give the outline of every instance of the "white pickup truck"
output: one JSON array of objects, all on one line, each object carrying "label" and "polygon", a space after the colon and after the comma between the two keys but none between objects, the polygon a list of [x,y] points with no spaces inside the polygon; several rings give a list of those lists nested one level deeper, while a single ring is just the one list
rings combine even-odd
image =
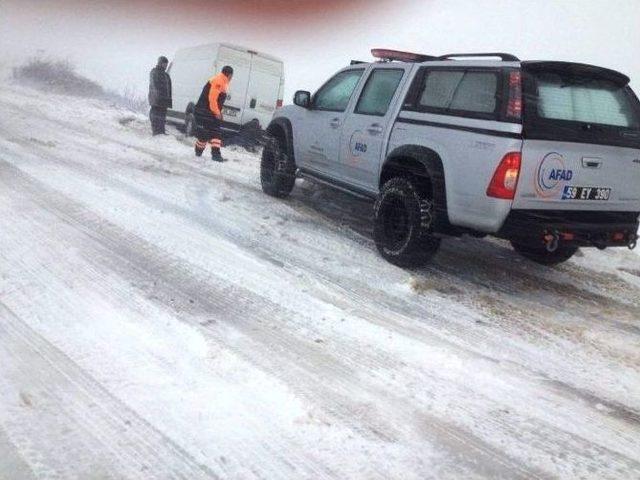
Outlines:
[{"label": "white pickup truck", "polygon": [[334,75],[313,95],[306,91],[295,92],[294,105],[279,110],[268,128],[271,138],[263,152],[260,176],[265,193],[282,198],[289,194],[298,175],[374,200],[374,241],[383,257],[401,266],[417,266],[429,260],[436,252],[443,236],[467,234],[481,236],[489,234],[510,240],[516,251],[535,262],[550,265],[566,261],[581,247],[635,247],[640,209],[640,103],[628,85],[630,79],[619,72],[584,64],[548,61],[522,61],[510,54],[452,54],[438,57],[387,50],[374,50],[377,63],[354,62]]}]

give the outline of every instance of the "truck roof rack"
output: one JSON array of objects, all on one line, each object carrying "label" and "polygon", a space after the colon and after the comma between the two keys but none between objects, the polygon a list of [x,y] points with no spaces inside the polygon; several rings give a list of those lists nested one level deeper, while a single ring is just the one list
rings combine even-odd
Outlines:
[{"label": "truck roof rack", "polygon": [[496,52],[494,53],[459,53],[443,55],[436,58],[439,60],[446,60],[456,58],[472,58],[479,57],[483,58],[488,57],[492,57],[499,58],[503,61],[520,61],[520,59],[514,55],[507,53]]},{"label": "truck roof rack", "polygon": [[[372,56],[382,62],[397,61],[415,63],[420,63],[428,61],[450,60],[457,58],[498,58],[502,61],[509,61],[518,62],[521,60],[514,55],[508,53],[498,52],[476,53],[455,53],[438,56],[389,49],[375,48],[371,50]],[[356,60],[352,60],[351,65],[362,63],[368,63]]]},{"label": "truck roof rack", "polygon": [[351,60],[350,63],[350,65],[356,65],[360,64],[369,63],[364,61],[358,60]]},{"label": "truck roof rack", "polygon": [[391,61],[414,62],[418,63],[437,59],[438,57],[430,55],[408,52],[389,49],[383,49],[377,48],[371,50],[372,56],[382,61]]}]

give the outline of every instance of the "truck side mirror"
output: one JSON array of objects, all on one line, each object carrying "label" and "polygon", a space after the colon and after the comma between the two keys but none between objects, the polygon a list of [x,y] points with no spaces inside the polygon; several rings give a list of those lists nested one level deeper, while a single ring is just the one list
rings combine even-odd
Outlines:
[{"label": "truck side mirror", "polygon": [[293,101],[295,105],[299,106],[306,109],[310,108],[311,104],[311,96],[310,92],[301,90],[295,92]]}]

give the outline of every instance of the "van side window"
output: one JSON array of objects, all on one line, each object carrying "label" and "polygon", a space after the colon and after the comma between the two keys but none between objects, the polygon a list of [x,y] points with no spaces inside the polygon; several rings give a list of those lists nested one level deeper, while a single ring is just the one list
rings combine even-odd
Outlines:
[{"label": "van side window", "polygon": [[328,81],[314,96],[313,105],[315,109],[320,110],[339,112],[345,111],[352,95],[365,69],[343,71],[337,74]]},{"label": "van side window", "polygon": [[472,114],[491,115],[497,111],[498,77],[497,72],[488,71],[450,70],[434,70],[426,72],[421,89],[418,94],[418,109],[435,113],[458,115]]},{"label": "van side window", "polygon": [[376,69],[370,75],[367,81],[356,106],[355,113],[370,115],[383,116],[386,114],[392,99],[404,74],[404,70],[396,69]]}]

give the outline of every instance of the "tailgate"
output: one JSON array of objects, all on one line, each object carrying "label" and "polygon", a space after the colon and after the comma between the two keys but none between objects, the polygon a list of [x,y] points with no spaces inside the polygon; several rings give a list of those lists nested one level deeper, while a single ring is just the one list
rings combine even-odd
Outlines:
[{"label": "tailgate", "polygon": [[520,176],[513,205],[513,209],[537,209],[605,211],[640,211],[640,103],[628,85],[629,79],[620,73],[594,66],[562,62],[523,62],[524,86],[523,150]]},{"label": "tailgate", "polygon": [[544,140],[525,140],[523,146],[521,171],[515,198],[513,204],[514,209],[594,210],[627,211],[640,211],[640,150],[611,146],[568,143]]}]

